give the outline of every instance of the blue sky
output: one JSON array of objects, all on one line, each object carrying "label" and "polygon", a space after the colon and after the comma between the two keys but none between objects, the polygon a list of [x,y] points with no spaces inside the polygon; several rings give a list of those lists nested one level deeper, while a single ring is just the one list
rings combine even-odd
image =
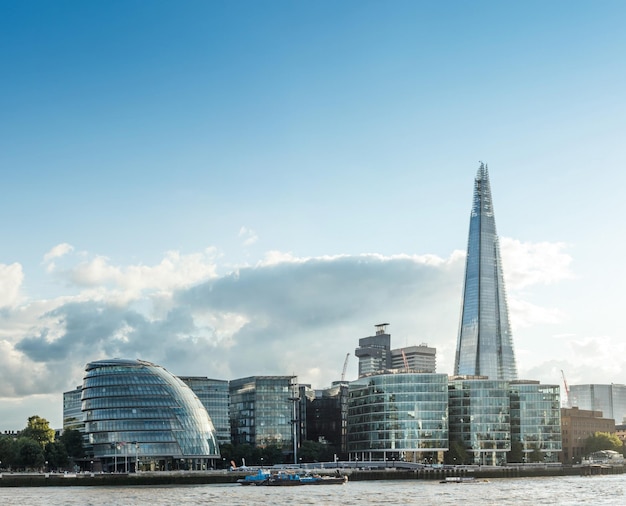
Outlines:
[{"label": "blue sky", "polygon": [[[110,356],[151,360],[173,372],[229,379],[254,374],[298,374],[301,380],[321,388],[340,376],[344,357],[382,321],[390,322],[393,346],[426,343],[438,349],[438,372],[452,372],[473,181],[479,160],[489,163],[520,376],[558,384],[562,368],[571,383],[626,383],[621,315],[626,274],[622,262],[626,139],[625,3],[617,2],[243,1],[105,1],[0,1],[0,23],[0,211],[3,242],[0,259],[0,429],[20,429],[35,412],[61,426],[61,392],[80,384],[86,362]],[[347,377],[356,376],[356,359],[352,356]]]}]

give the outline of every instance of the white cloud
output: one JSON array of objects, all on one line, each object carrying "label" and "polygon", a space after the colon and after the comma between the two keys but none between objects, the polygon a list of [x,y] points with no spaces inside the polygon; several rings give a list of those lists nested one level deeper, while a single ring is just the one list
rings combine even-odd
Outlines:
[{"label": "white cloud", "polygon": [[4,264],[0,264],[0,307],[13,306],[19,301],[20,289],[22,285],[24,277],[22,267],[19,263],[15,263],[8,265]]},{"label": "white cloud", "polygon": [[44,262],[46,263],[56,258],[59,258],[66,255],[74,250],[73,246],[67,243],[60,243],[54,247],[44,255]]},{"label": "white cloud", "polygon": [[570,268],[572,261],[572,257],[562,251],[568,246],[560,242],[552,243],[548,242],[530,243],[508,238],[501,238],[500,243],[504,274],[506,279],[506,286],[509,291],[522,289],[528,286],[539,284],[551,284],[566,279],[574,278]]},{"label": "white cloud", "polygon": [[541,324],[556,324],[562,322],[565,316],[564,312],[560,309],[556,308],[548,308],[537,305],[513,296],[508,298],[511,325],[514,330],[525,327],[529,327]]},{"label": "white cloud", "polygon": [[255,231],[244,226],[243,225],[240,229],[238,236],[244,239],[243,244],[245,246],[249,246],[253,244],[258,241],[258,236]]},{"label": "white cloud", "polygon": [[85,289],[105,289],[109,291],[115,291],[117,297],[125,293],[121,300],[134,298],[147,291],[154,291],[167,292],[197,283],[216,276],[215,252],[214,248],[208,248],[204,252],[184,255],[176,251],[167,252],[161,262],[153,266],[141,265],[121,266],[113,265],[109,259],[103,256],[96,256],[90,259],[82,261],[76,265],[57,271],[57,275],[76,286]]}]

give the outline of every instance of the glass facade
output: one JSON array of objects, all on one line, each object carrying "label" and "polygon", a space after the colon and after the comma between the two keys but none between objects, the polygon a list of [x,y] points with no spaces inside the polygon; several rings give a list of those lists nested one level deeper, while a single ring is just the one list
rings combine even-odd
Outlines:
[{"label": "glass facade", "polygon": [[359,377],[385,370],[391,368],[391,336],[385,330],[387,324],[376,325],[376,335],[359,339],[359,346],[355,351],[355,355],[359,360],[359,366],[358,371]]},{"label": "glass facade", "polygon": [[496,380],[517,380],[517,371],[513,347],[502,268],[487,166],[481,163],[475,181],[473,205],[470,220],[462,310],[455,362],[455,375],[484,376]]},{"label": "glass facade", "polygon": [[463,446],[471,457],[473,464],[492,465],[499,465],[506,462],[506,453],[511,450],[511,432],[509,382],[477,378],[473,378],[451,379],[449,386],[449,411],[450,443],[455,442]]},{"label": "glass facade", "polygon": [[229,386],[228,381],[224,380],[211,379],[204,377],[188,377],[178,376],[182,381],[188,385],[197,396],[209,414],[215,428],[216,438],[219,445],[230,444],[231,440],[229,416]]},{"label": "glass facade", "polygon": [[80,385],[74,390],[63,393],[63,430],[70,429],[79,430],[80,432],[84,432],[83,414],[81,408],[82,387]]},{"label": "glass facade", "polygon": [[293,433],[294,429],[292,422],[296,417],[296,402],[299,400],[295,376],[258,376],[234,380],[230,381],[230,404],[231,436],[233,444],[248,444],[258,447],[263,447],[275,445],[287,450],[292,448],[294,439]]},{"label": "glass facade", "polygon": [[443,374],[425,374],[396,372],[372,375],[359,379],[349,384],[348,417],[348,451],[352,458],[371,460],[400,459],[415,461],[434,453],[448,449],[448,376]]},{"label": "glass facade", "polygon": [[530,462],[535,458],[531,454],[537,451],[541,452],[542,462],[557,462],[559,458],[559,453],[562,449],[560,397],[560,387],[555,385],[542,385],[537,382],[511,382],[510,387],[511,419],[511,437],[513,442],[520,442],[523,455],[523,462]]},{"label": "glass facade", "polygon": [[214,460],[220,456],[214,433],[214,428],[208,413],[192,390],[178,378],[159,366],[147,362],[136,360],[113,359],[92,362],[87,365],[82,387],[82,408],[85,424],[85,431],[93,448],[94,459],[99,459],[102,469],[106,471],[127,471],[135,468],[147,470],[191,469],[205,469],[212,466]]},{"label": "glass facade", "polygon": [[348,383],[339,383],[329,388],[321,390],[314,390],[301,386],[300,398],[305,400],[305,409],[300,419],[305,421],[305,429],[303,439],[311,441],[325,441],[331,445],[338,451],[345,453],[347,448],[347,427],[348,393]]},{"label": "glass facade", "polygon": [[584,410],[597,410],[602,411],[604,418],[613,418],[618,425],[626,421],[626,385],[620,384],[583,384],[583,385],[570,385],[570,398],[572,405]]}]

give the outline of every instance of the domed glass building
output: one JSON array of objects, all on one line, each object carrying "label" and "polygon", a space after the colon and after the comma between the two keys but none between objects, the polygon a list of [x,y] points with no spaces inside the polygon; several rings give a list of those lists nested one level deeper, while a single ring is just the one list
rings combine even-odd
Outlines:
[{"label": "domed glass building", "polygon": [[158,365],[139,360],[112,359],[96,361],[87,364],[82,389],[82,410],[85,423],[85,432],[93,449],[93,457],[104,471],[163,470],[181,469],[200,470],[214,467],[215,459],[220,457],[213,424],[206,410],[191,389],[178,378]]}]

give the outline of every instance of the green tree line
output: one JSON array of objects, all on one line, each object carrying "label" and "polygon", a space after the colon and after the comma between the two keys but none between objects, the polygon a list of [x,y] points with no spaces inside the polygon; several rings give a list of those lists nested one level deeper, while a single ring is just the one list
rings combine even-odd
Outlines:
[{"label": "green tree line", "polygon": [[50,428],[48,420],[37,415],[28,418],[27,426],[17,434],[0,434],[0,470],[17,471],[26,471],[30,470],[39,471],[57,471],[71,468],[76,460],[84,457],[82,435],[79,431],[72,429],[65,430],[61,436],[55,440],[55,431]]}]

